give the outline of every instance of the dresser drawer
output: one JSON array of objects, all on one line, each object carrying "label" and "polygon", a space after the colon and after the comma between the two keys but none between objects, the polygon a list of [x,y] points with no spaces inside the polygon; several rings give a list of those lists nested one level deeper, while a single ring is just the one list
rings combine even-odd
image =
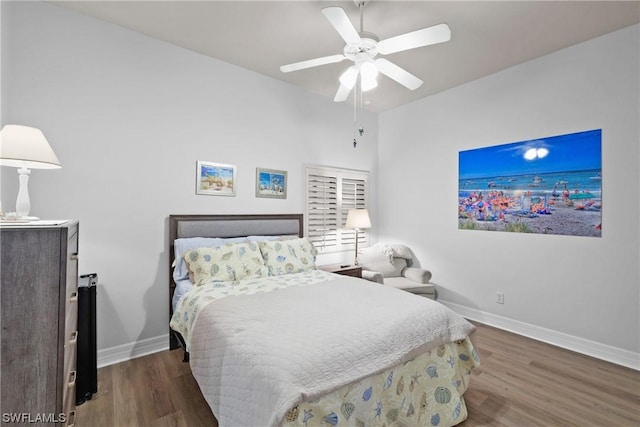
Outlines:
[{"label": "dresser drawer", "polygon": [[77,226],[69,230],[69,234],[67,242],[67,247],[66,278],[66,287],[67,303],[75,292],[77,297],[78,281],[78,239]]},{"label": "dresser drawer", "polygon": [[66,301],[65,308],[65,340],[68,340],[70,336],[70,333],[77,330],[78,314],[78,288],[71,293],[70,293]]},{"label": "dresser drawer", "polygon": [[63,378],[68,378],[70,371],[76,370],[77,362],[76,356],[77,352],[77,341],[78,337],[77,318],[77,303],[73,303],[69,308],[67,315],[72,317],[72,321],[67,323],[65,329],[64,358],[64,374]]},{"label": "dresser drawer", "polygon": [[74,369],[70,375],[66,377],[65,382],[65,386],[63,396],[63,411],[66,420],[64,425],[71,426],[75,424],[75,410],[76,372]]}]

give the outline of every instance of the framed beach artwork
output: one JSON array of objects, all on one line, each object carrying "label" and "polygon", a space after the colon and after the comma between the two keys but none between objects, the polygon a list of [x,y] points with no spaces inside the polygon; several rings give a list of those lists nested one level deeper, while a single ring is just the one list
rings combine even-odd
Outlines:
[{"label": "framed beach artwork", "polygon": [[227,164],[216,163],[204,161],[197,161],[196,190],[196,194],[203,195],[235,196],[236,170],[236,166]]},{"label": "framed beach artwork", "polygon": [[260,168],[256,168],[256,197],[269,198],[275,198],[286,199],[287,193],[287,172],[285,171]]},{"label": "framed beach artwork", "polygon": [[464,151],[459,152],[458,209],[458,229],[464,229],[601,237],[602,211],[601,129],[581,132]]}]

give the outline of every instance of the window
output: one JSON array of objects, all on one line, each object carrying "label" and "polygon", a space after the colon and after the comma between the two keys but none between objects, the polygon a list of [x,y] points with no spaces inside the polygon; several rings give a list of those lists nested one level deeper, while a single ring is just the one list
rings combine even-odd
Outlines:
[{"label": "window", "polygon": [[[320,166],[305,166],[306,189],[305,208],[305,227],[306,235],[313,243],[320,253],[334,252],[353,249],[355,245],[355,230],[344,228],[349,209],[356,208],[360,209],[368,208],[368,188],[369,172]],[[368,230],[359,230],[359,244],[367,246],[368,241]]]}]

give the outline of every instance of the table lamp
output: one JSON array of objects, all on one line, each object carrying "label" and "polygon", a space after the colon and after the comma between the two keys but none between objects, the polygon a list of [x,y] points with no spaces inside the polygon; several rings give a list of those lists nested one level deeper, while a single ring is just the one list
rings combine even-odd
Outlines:
[{"label": "table lamp", "polygon": [[358,265],[358,242],[359,238],[358,231],[361,229],[366,229],[371,227],[371,223],[367,209],[350,209],[348,213],[345,227],[349,229],[355,229],[355,265]]},{"label": "table lamp", "polygon": [[60,162],[40,129],[19,125],[5,125],[0,132],[0,166],[10,166],[18,168],[19,182],[19,189],[16,204],[17,220],[37,220],[38,218],[28,216],[30,209],[30,201],[28,191],[28,182],[30,169],[56,169],[61,168]]}]

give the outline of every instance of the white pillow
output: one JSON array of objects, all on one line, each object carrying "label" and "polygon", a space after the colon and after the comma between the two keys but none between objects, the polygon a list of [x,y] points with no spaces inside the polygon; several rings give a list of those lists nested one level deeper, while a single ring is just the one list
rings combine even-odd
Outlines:
[{"label": "white pillow", "polygon": [[257,236],[251,235],[253,236],[248,236],[247,238],[250,242],[254,242],[271,241],[279,240],[280,236],[276,235],[270,236],[272,235],[266,236]]}]

